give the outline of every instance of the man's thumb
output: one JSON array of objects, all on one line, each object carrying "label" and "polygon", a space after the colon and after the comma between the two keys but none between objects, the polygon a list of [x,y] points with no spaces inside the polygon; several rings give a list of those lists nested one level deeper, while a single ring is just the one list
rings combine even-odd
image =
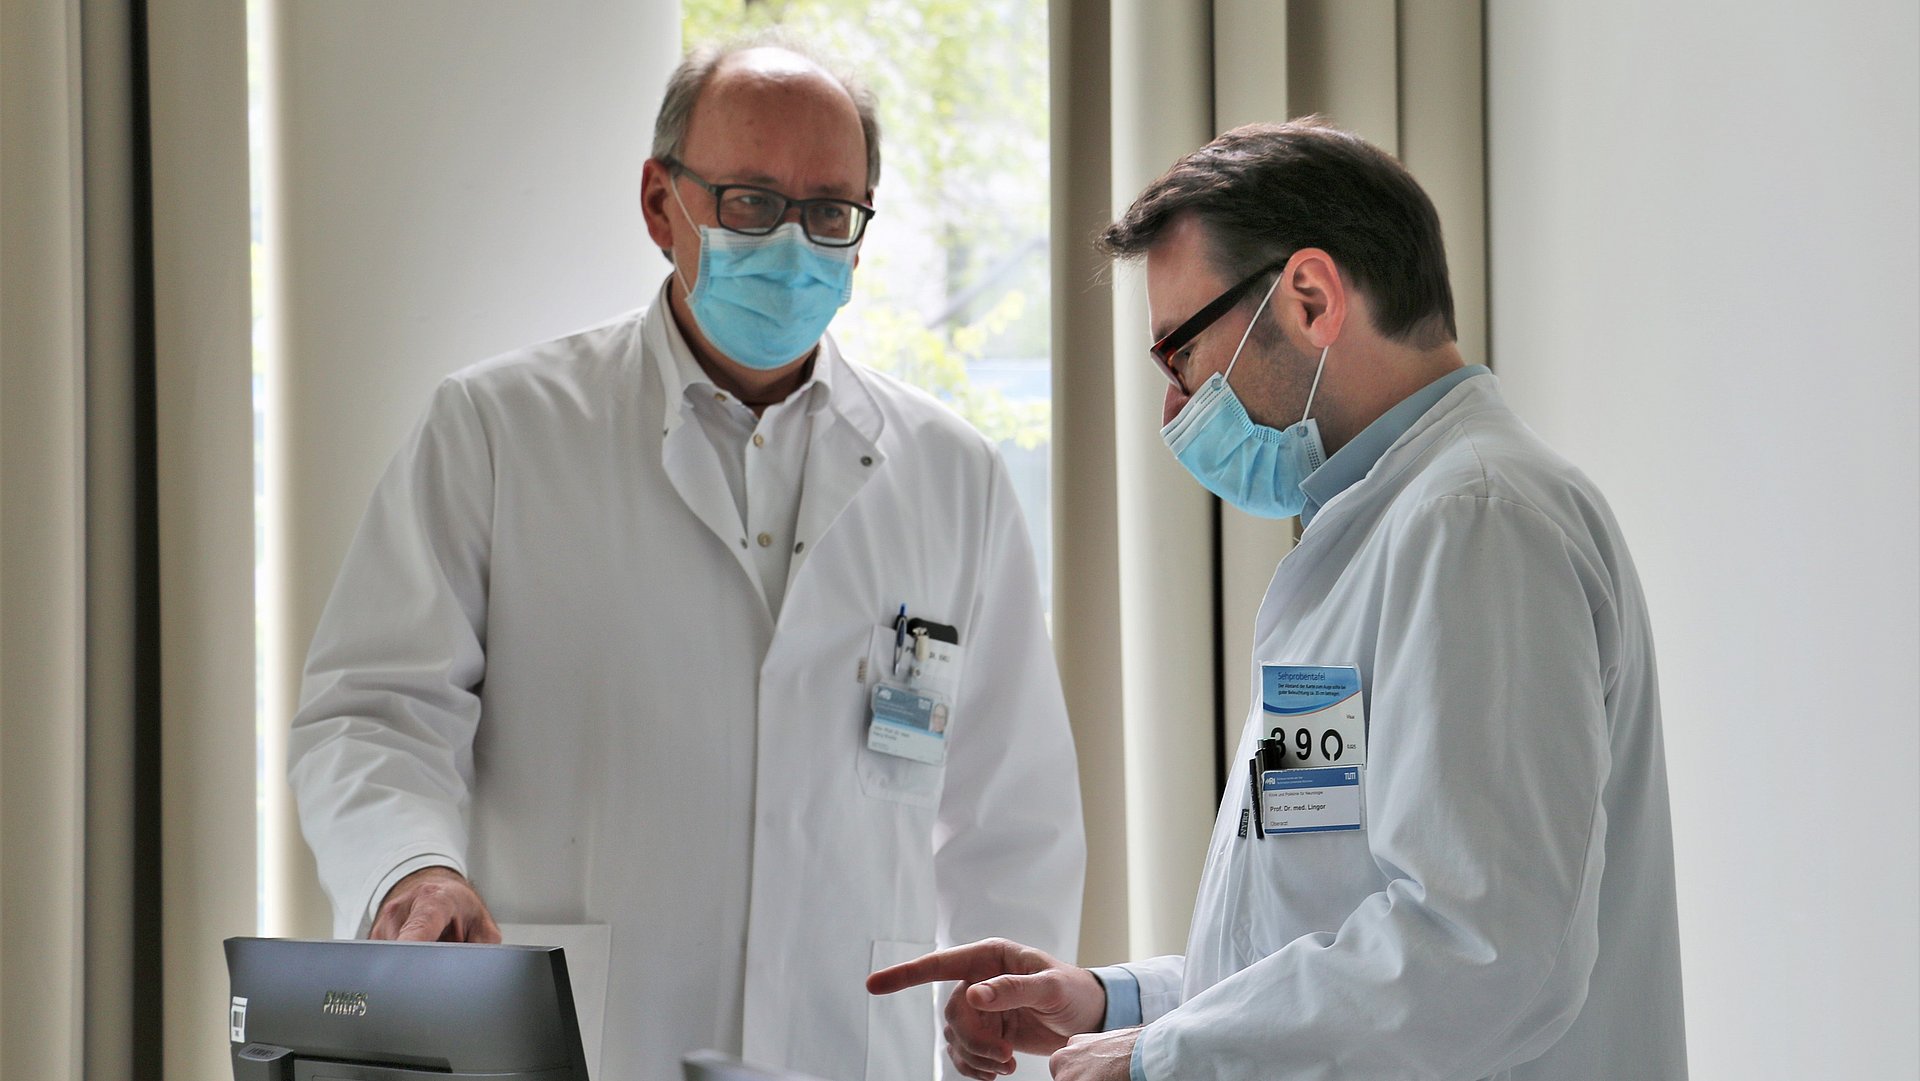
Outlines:
[{"label": "man's thumb", "polygon": [[1002,1012],[1022,1008],[1051,1005],[1058,996],[1057,977],[1052,972],[1033,974],[1005,974],[973,985],[968,991],[968,1001],[977,1008],[989,1012]]}]

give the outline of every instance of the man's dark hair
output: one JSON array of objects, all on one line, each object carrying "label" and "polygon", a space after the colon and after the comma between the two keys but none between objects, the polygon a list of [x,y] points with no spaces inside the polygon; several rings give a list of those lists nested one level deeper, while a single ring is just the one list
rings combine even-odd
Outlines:
[{"label": "man's dark hair", "polygon": [[[1215,268],[1227,282],[1238,281],[1302,248],[1321,248],[1331,255],[1345,277],[1368,297],[1376,330],[1386,337],[1427,349],[1456,339],[1457,331],[1439,218],[1431,201],[1400,162],[1355,135],[1310,117],[1281,124],[1252,124],[1233,129],[1179,161],[1153,183],[1098,238],[1100,250],[1118,259],[1141,258],[1175,219],[1192,212],[1205,228]],[[1252,290],[1248,302],[1256,302],[1262,290]]]}]

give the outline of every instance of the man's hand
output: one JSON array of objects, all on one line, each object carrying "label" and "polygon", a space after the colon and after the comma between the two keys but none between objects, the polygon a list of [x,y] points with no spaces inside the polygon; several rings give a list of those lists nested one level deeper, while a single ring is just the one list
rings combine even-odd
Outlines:
[{"label": "man's hand", "polygon": [[479,895],[461,874],[441,865],[413,872],[396,883],[382,902],[368,937],[373,939],[495,943],[502,942],[500,930]]},{"label": "man's hand", "polygon": [[1077,1036],[1050,1057],[1050,1072],[1054,1081],[1129,1081],[1131,1074],[1131,1060],[1133,1049],[1141,1029],[1137,1027]]},{"label": "man's hand", "polygon": [[[947,1003],[945,1035],[950,1059],[963,1075],[981,1081],[1014,1071],[1013,1051],[1049,1054],[1066,1046],[1069,1037],[1098,1029],[1106,1012],[1105,988],[1089,970],[1065,964],[1039,950],[1002,939],[991,939],[938,951],[871,974],[866,985],[871,994],[889,994],[917,985],[950,980],[960,981]],[[1125,1081],[1126,1062],[1122,1061],[1120,1079]]]}]

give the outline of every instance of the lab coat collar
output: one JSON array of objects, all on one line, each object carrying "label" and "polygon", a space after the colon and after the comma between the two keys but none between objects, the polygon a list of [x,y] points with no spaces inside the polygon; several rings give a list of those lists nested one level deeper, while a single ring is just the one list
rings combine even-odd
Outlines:
[{"label": "lab coat collar", "polygon": [[1373,462],[1362,478],[1327,496],[1310,520],[1318,526],[1303,526],[1302,544],[1308,535],[1323,535],[1328,532],[1324,525],[1341,516],[1334,513],[1335,509],[1352,505],[1378,482],[1389,479],[1408,467],[1438,436],[1480,409],[1501,405],[1498,378],[1486,367],[1475,365],[1448,376],[1445,393],[1421,412]]},{"label": "lab coat collar", "polygon": [[835,340],[830,334],[823,336],[819,353],[815,361],[815,381],[829,381],[834,389],[831,396],[815,406],[829,408],[842,420],[848,423],[864,442],[875,447],[874,454],[879,455],[878,446],[884,423],[883,414],[872,386],[873,375],[844,359]]},{"label": "lab coat collar", "polygon": [[1489,369],[1480,365],[1467,365],[1441,376],[1410,395],[1378,417],[1300,483],[1307,500],[1301,514],[1302,529],[1308,527],[1318,510],[1341,492],[1363,479],[1389,448],[1456,385],[1476,375],[1488,373]]},{"label": "lab coat collar", "polygon": [[[648,313],[648,321],[657,323],[665,348],[656,350],[655,364],[666,396],[663,437],[671,435],[685,419],[691,406],[688,389],[705,394],[719,393],[717,386],[699,363],[672,313],[667,293],[673,278],[669,275],[663,282]],[[823,337],[807,380],[787,400],[804,396],[808,415],[816,416],[830,405],[837,380],[845,381],[844,366],[830,337]]]}]

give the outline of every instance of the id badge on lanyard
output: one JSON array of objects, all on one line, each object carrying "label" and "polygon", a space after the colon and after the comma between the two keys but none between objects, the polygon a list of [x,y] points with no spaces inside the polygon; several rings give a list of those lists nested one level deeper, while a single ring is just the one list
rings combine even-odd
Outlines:
[{"label": "id badge on lanyard", "polygon": [[892,663],[874,683],[870,699],[870,717],[867,745],[870,750],[931,765],[941,765],[946,757],[953,688],[953,672],[958,656],[958,632],[950,626],[907,616],[904,604],[895,622],[896,639]]},{"label": "id badge on lanyard", "polygon": [[1366,719],[1359,674],[1352,666],[1262,664],[1262,722],[1269,735],[1259,740],[1249,768],[1250,811],[1256,837],[1359,830],[1364,828],[1364,781],[1366,758]]}]

